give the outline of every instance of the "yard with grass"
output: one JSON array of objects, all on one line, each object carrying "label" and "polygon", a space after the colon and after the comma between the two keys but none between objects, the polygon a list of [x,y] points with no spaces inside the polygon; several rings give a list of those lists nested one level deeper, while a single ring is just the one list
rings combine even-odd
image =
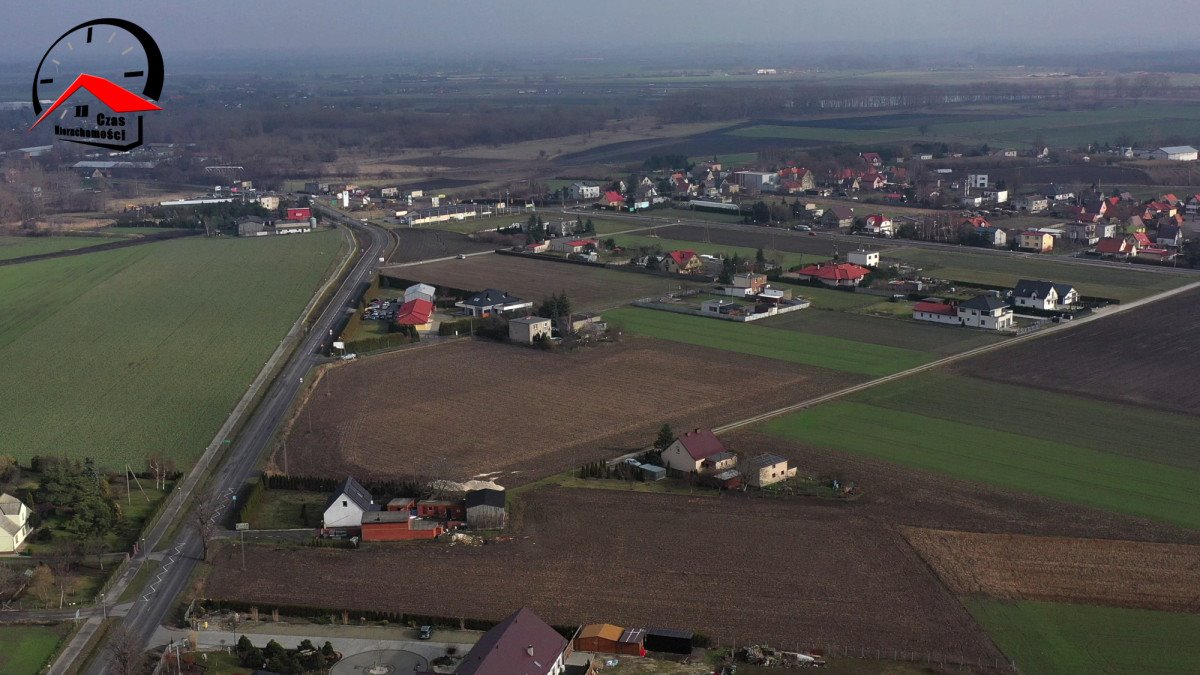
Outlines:
[{"label": "yard with grass", "polygon": [[0,268],[0,360],[7,365],[0,373],[0,425],[11,453],[25,463],[33,455],[61,453],[76,457],[93,456],[102,467],[141,466],[145,454],[165,450],[185,469],[201,452],[340,257],[346,242],[340,232],[328,231],[301,236],[242,239],[186,239]]},{"label": "yard with grass", "polygon": [[1114,298],[1125,302],[1180,286],[1191,281],[1188,277],[1137,269],[1128,265],[1095,265],[1071,263],[1033,254],[1014,254],[1004,255],[900,246],[884,250],[882,257],[884,263],[905,262],[922,268],[924,275],[944,279],[1011,287],[1020,279],[1041,279],[1074,285],[1081,295]]},{"label": "yard with grass", "polygon": [[251,529],[260,530],[293,529],[315,528],[320,525],[323,512],[329,500],[329,494],[303,491],[274,489],[262,491],[261,501],[256,509],[247,516]]},{"label": "yard with grass", "polygon": [[1015,602],[969,599],[964,603],[1005,654],[1014,661],[1021,672],[1030,675],[1052,674],[1141,673],[1171,673],[1200,672],[1200,615],[1029,601]]},{"label": "yard with grass", "polygon": [[[614,238],[617,244],[625,249],[635,251],[640,247],[657,247],[664,251],[669,251],[678,249],[691,250],[699,254],[732,256],[736,254],[745,259],[753,260],[758,249],[752,247],[710,243],[665,238],[642,233],[617,235]],[[767,257],[788,268],[798,265],[802,262],[811,263],[828,258],[824,256],[779,251],[768,253]],[[765,252],[770,247],[763,247]]]},{"label": "yard with grass", "polygon": [[[633,333],[678,342],[709,347],[865,375],[880,376],[912,368],[932,359],[916,351],[751,324],[740,323],[641,308],[624,308],[605,312],[604,316],[611,323]],[[802,310],[799,314],[812,310]]]},{"label": "yard with grass", "polygon": [[28,256],[77,249],[104,243],[111,243],[114,239],[105,237],[69,236],[37,237],[9,236],[0,235],[0,260],[8,260]]},{"label": "yard with grass", "polygon": [[[893,303],[884,301],[842,311],[822,311],[820,300],[814,300],[811,309],[769,318],[760,322],[761,326],[906,349],[943,356],[957,353],[996,342],[1004,337],[994,332],[970,329],[958,326],[943,326],[920,322],[911,318],[912,304],[905,302]],[[879,300],[876,296],[859,295],[829,291],[832,296],[848,296],[852,299]],[[796,293],[806,298],[810,297],[809,288],[797,288]],[[883,309],[890,310],[891,316],[884,315]]]},{"label": "yard with grass", "polygon": [[895,463],[1009,489],[1200,529],[1200,472],[1178,468],[1021,434],[1020,428],[1005,431],[854,402],[836,402],[771,420],[764,431],[802,444],[867,455]]},{"label": "yard with grass", "polygon": [[43,626],[39,625],[8,625],[0,626],[0,673],[7,675],[35,675],[41,671],[71,630],[68,623]]}]

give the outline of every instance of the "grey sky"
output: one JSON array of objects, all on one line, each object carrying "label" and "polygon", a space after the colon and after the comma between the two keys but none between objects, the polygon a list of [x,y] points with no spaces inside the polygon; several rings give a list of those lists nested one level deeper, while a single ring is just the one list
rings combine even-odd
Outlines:
[{"label": "grey sky", "polygon": [[1188,46],[1187,30],[1142,30],[1142,26],[1192,25],[1196,0],[1091,0],[1083,4],[1075,0],[858,0],[821,3],[813,0],[364,0],[218,0],[209,2],[72,0],[25,2],[11,1],[0,27],[0,57],[7,61],[37,58],[62,31],[87,20],[111,15],[140,23],[157,39],[166,57],[199,52],[214,54],[249,51],[332,53],[426,52],[436,54],[518,50],[525,53],[574,47],[586,53],[618,53],[623,49],[658,44],[771,43],[795,46],[799,52],[818,43],[832,51],[889,58],[891,41],[901,41],[910,49],[969,51],[974,44],[990,48],[1012,45],[1047,53],[1072,49],[1137,51]]}]

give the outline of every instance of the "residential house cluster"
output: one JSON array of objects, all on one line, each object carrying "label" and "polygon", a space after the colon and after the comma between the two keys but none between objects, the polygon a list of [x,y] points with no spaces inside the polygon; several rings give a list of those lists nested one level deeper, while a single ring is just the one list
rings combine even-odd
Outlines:
[{"label": "residential house cluster", "polygon": [[393,499],[384,504],[377,504],[369,491],[352,477],[348,477],[330,497],[323,512],[321,531],[325,536],[358,536],[363,542],[433,539],[447,531],[464,526],[480,529],[496,529],[505,526],[505,496],[502,490],[488,489],[468,491],[463,500],[425,499],[402,497]]},{"label": "residential house cluster", "polygon": [[696,428],[677,437],[661,454],[664,467],[679,474],[699,477],[705,482],[723,489],[736,489],[746,485],[762,488],[795,477],[797,470],[788,466],[788,460],[776,455],[765,453],[743,460],[728,448],[711,430]]}]

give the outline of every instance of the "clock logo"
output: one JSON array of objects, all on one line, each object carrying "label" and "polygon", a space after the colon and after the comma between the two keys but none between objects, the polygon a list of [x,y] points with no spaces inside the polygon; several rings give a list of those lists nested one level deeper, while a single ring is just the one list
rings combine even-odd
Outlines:
[{"label": "clock logo", "polygon": [[30,131],[54,115],[54,136],[65,141],[115,150],[128,150],[143,144],[143,113],[162,110],[155,102],[160,97],[163,84],[163,59],[157,44],[146,31],[136,24],[122,19],[104,18],[83,23],[66,32],[53,43],[41,59],[34,77],[32,91],[32,108],[37,118]]}]

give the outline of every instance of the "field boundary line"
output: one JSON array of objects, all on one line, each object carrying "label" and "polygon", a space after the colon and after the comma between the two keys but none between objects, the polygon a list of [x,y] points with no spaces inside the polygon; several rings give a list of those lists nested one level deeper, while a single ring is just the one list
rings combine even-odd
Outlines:
[{"label": "field boundary line", "polygon": [[1200,280],[1128,303],[1108,307],[1081,319],[1057,324],[1049,328],[945,357],[919,366],[851,386],[820,396],[727,424],[713,429],[714,433],[721,434],[776,417],[817,405],[890,382],[908,377],[952,363],[994,351],[1108,317],[1168,298],[1200,287]]}]

